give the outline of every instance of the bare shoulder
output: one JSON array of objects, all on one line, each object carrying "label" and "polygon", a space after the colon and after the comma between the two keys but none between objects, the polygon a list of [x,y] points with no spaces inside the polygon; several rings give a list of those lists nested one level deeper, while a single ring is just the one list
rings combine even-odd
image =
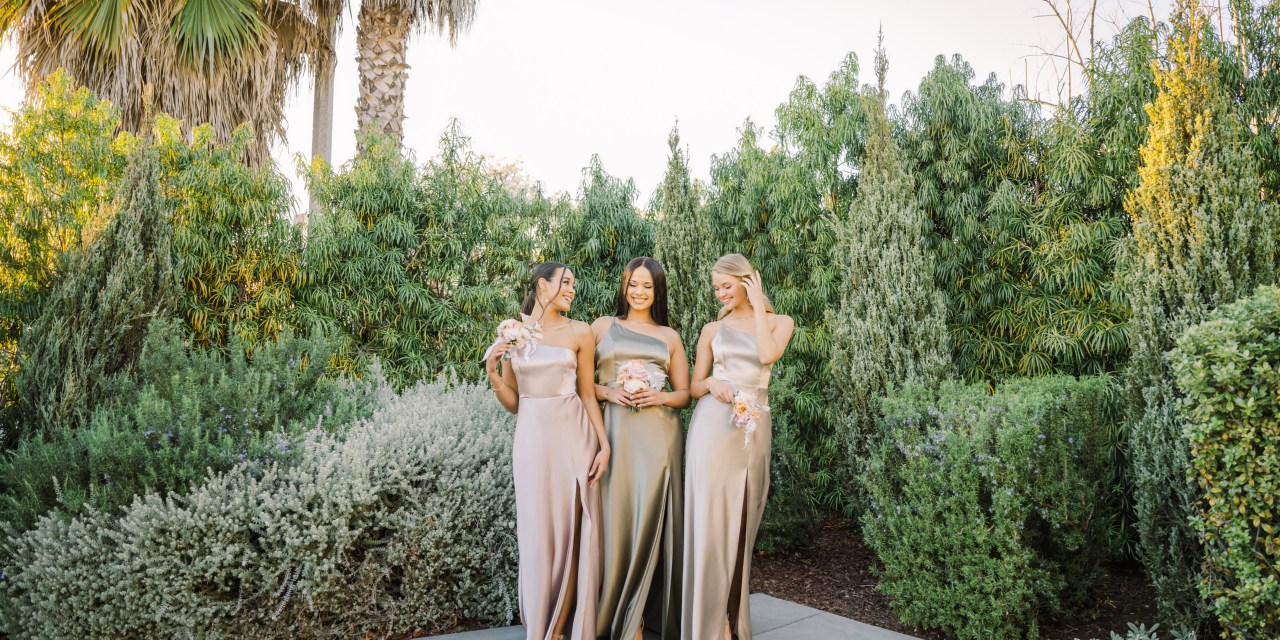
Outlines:
[{"label": "bare shoulder", "polygon": [[784,315],[772,314],[769,316],[771,329],[776,329],[780,328],[789,329],[794,329],[794,321],[790,316]]},{"label": "bare shoulder", "polygon": [[681,337],[675,329],[668,326],[660,327],[660,336],[667,344],[673,350],[682,345]]},{"label": "bare shoulder", "polygon": [[597,337],[607,330],[609,326],[614,320],[614,316],[601,316],[592,322],[589,328],[592,333]]},{"label": "bare shoulder", "polygon": [[721,323],[720,321],[713,321],[704,325],[700,333],[700,340],[712,337],[719,331]]},{"label": "bare shoulder", "polygon": [[[590,334],[593,326],[581,321],[570,319],[570,328],[574,335],[579,337],[585,334]],[[599,323],[599,320],[595,321]]]},{"label": "bare shoulder", "polygon": [[594,351],[595,346],[595,337],[591,325],[581,321],[571,319],[569,325],[571,333],[579,347]]}]

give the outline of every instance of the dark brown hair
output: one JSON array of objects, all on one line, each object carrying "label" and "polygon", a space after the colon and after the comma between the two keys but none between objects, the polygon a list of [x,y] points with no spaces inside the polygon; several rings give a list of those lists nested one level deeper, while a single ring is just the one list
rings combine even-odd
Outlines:
[{"label": "dark brown hair", "polygon": [[[531,315],[537,300],[537,286],[540,281],[549,281],[555,276],[556,272],[562,269],[569,270],[568,266],[561,262],[547,261],[539,264],[533,269],[527,293],[522,302],[521,312],[526,315]],[[557,285],[556,293],[558,294],[563,285],[563,278]],[[542,320],[538,317],[537,321]]]},{"label": "dark brown hair", "polygon": [[615,314],[618,318],[625,319],[629,316],[630,306],[627,301],[627,292],[628,284],[635,270],[642,267],[648,270],[652,276],[654,288],[654,300],[650,312],[652,319],[658,324],[664,326],[670,326],[669,322],[668,299],[665,272],[661,265],[654,259],[650,257],[637,257],[628,262],[624,269],[615,300]]}]

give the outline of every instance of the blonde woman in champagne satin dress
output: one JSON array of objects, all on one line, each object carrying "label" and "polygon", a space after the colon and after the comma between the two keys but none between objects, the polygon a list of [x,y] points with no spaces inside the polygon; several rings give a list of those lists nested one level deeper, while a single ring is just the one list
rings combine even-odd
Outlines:
[{"label": "blonde woman in champagne satin dress", "polygon": [[742,255],[730,254],[719,259],[711,271],[714,293],[722,305],[719,320],[703,327],[698,343],[691,393],[698,401],[690,423],[687,443],[682,639],[687,640],[751,640],[749,589],[752,552],[768,493],[772,431],[770,414],[762,411],[752,434],[731,425],[732,404],[738,391],[754,394],[758,405],[768,406],[768,387],[773,363],[781,357],[795,329],[791,317],[775,314],[763,290],[759,274]]},{"label": "blonde woman in champagne satin dress", "polygon": [[[626,266],[616,298],[616,315],[599,318],[591,327],[596,339],[597,382],[596,397],[605,404],[604,421],[613,454],[611,467],[602,480],[603,579],[595,635],[602,640],[631,640],[641,638],[646,627],[665,640],[679,639],[683,495],[682,473],[683,437],[677,410],[689,406],[689,364],[678,333],[668,326],[666,280],[661,265],[651,258],[635,258]],[[666,375],[671,389],[642,389],[631,394],[615,383],[619,369],[634,359]]]},{"label": "blonde woman in champagne satin dress", "polygon": [[[575,294],[573,272],[563,264],[548,262],[535,267],[529,293],[522,306],[522,321],[541,324],[543,337],[535,346],[514,350],[506,343],[495,343],[486,354],[486,369],[498,400],[517,417],[512,459],[516,499],[519,561],[519,606],[527,640],[587,640],[594,639],[600,581],[600,505],[597,484],[607,469],[611,454],[593,384],[595,343],[588,325],[565,317]],[[502,358],[510,350],[511,359]]]}]

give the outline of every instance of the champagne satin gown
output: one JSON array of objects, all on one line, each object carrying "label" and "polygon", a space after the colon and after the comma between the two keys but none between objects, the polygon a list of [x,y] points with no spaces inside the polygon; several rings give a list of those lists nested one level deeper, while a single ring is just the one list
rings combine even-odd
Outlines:
[{"label": "champagne satin gown", "polygon": [[[608,402],[603,417],[612,449],[611,467],[600,483],[603,505],[603,581],[595,634],[602,640],[632,640],[643,619],[645,628],[658,633],[665,640],[676,640],[679,636],[683,501],[681,475],[683,441],[678,412],[670,407],[649,407],[636,411]],[[598,383],[614,387],[618,369],[629,361],[639,359],[669,374],[670,351],[666,341],[630,330],[614,320],[596,348]]]},{"label": "champagne satin gown", "polygon": [[[709,394],[699,399],[688,429],[686,474],[682,636],[684,640],[723,640],[726,615],[736,640],[752,639],[749,599],[749,588],[752,553],[769,489],[771,438],[770,414],[761,411],[755,431],[744,441],[744,432],[731,424],[732,407]],[[772,367],[759,362],[754,334],[742,332],[722,324],[711,344],[714,364],[711,377],[729,382],[737,390],[755,394],[759,405],[768,406],[767,390]]]},{"label": "champagne satin gown", "polygon": [[[518,384],[519,400],[512,461],[516,500],[519,561],[519,606],[527,640],[550,640],[559,616],[571,616],[562,633],[570,640],[589,640],[594,637],[600,579],[599,488],[588,488],[588,473],[598,447],[596,437],[578,393],[576,381],[577,354],[570,349],[542,343],[529,353],[522,349],[509,360]],[[572,601],[567,598],[571,578],[576,586]]]}]

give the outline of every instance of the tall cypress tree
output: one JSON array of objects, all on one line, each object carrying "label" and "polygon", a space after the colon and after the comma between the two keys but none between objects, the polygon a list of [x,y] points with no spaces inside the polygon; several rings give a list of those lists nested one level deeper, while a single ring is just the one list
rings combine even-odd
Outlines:
[{"label": "tall cypress tree", "polygon": [[38,429],[53,426],[75,427],[87,420],[93,408],[109,395],[114,376],[130,372],[136,364],[150,321],[174,314],[180,291],[171,249],[173,230],[170,212],[160,191],[160,163],[154,151],[142,150],[133,158],[113,207],[106,210],[103,230],[87,246],[70,260],[67,273],[44,306],[41,316],[26,329],[18,344],[24,362],[16,381],[23,416]]},{"label": "tall cypress tree", "polygon": [[1180,0],[1176,9],[1168,63],[1157,69],[1158,96],[1147,109],[1151,122],[1148,140],[1141,150],[1140,182],[1125,202],[1134,232],[1122,259],[1121,282],[1129,295],[1133,316],[1131,336],[1132,354],[1126,373],[1130,439],[1141,554],[1157,591],[1158,603],[1165,617],[1202,628],[1210,624],[1208,612],[1197,593],[1202,552],[1190,522],[1198,490],[1188,477],[1189,449],[1176,408],[1180,401],[1165,354],[1174,347],[1175,338],[1204,319],[1213,308],[1249,293],[1256,285],[1275,282],[1278,221],[1275,205],[1261,201],[1262,186],[1256,157],[1245,147],[1246,135],[1220,83],[1217,61],[1201,49],[1203,16],[1196,0]]},{"label": "tall cypress tree", "polygon": [[[934,258],[924,245],[927,220],[915,197],[914,182],[895,143],[882,89],[864,96],[868,130],[856,197],[838,225],[832,259],[841,270],[842,296],[838,308],[826,315],[832,333],[831,380],[836,403],[843,409],[835,420],[855,474],[874,439],[876,404],[885,392],[909,382],[936,384],[949,372],[951,349],[947,328],[945,299],[934,282]],[[887,62],[882,49],[876,53],[881,88]]]},{"label": "tall cypress tree", "polygon": [[655,255],[666,271],[671,319],[681,336],[687,350],[692,354],[702,326],[715,318],[716,305],[710,289],[710,268],[716,258],[697,186],[690,178],[687,153],[680,149],[679,131],[673,127],[668,140],[670,153],[667,172],[651,207],[658,216],[655,232]]}]

